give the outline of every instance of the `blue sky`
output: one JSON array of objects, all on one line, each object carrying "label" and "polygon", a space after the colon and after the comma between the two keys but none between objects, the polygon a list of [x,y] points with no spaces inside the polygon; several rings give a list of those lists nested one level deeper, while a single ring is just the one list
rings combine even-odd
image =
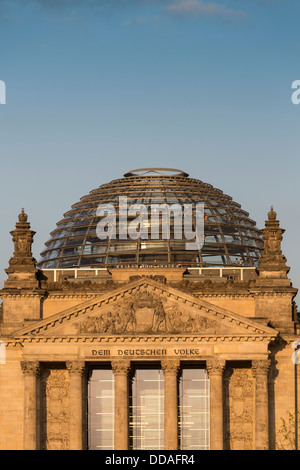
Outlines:
[{"label": "blue sky", "polygon": [[4,271],[13,250],[9,231],[13,229],[19,212],[24,206],[35,232],[34,255],[38,259],[49,234],[72,204],[89,191],[136,168],[163,166],[182,169],[194,177],[214,185],[233,197],[262,228],[269,208],[272,203],[285,231],[283,250],[292,269],[290,275],[296,287],[300,286],[300,252],[298,248],[299,218],[299,192],[300,106],[291,104],[292,82],[300,79],[300,55],[299,0],[26,0],[0,0],[0,80],[5,81],[7,90],[6,104],[0,106],[1,210],[0,254],[0,280],[6,279]]}]

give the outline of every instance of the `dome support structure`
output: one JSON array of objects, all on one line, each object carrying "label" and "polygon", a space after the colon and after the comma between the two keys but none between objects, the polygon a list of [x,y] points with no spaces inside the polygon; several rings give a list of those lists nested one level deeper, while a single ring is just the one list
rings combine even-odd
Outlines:
[{"label": "dome support structure", "polygon": [[[187,173],[181,170],[168,168],[141,168],[125,173],[124,177],[102,185],[85,196],[68,211],[52,233],[41,255],[38,268],[45,269],[129,268],[146,268],[153,267],[174,268],[191,267],[195,268],[212,267],[256,267],[262,252],[263,244],[260,232],[245,210],[229,196],[211,185],[190,177]],[[204,227],[201,233],[204,243],[198,246],[186,233],[197,233],[198,208],[200,204],[204,209]],[[99,237],[99,223],[105,228],[104,215],[106,207],[114,211],[114,229],[105,237]],[[185,215],[189,206],[191,213],[191,223],[187,232]],[[152,216],[154,207],[159,213],[157,218]],[[165,232],[165,213],[167,217],[168,230]],[[124,206],[126,222],[123,222]],[[175,207],[180,210],[175,215]],[[140,214],[148,214],[147,219]]]}]

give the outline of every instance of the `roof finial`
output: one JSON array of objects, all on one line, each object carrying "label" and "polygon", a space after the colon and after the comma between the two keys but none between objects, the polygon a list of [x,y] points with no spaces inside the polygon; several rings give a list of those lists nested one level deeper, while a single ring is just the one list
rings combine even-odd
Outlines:
[{"label": "roof finial", "polygon": [[277,217],[277,213],[274,211],[273,206],[272,204],[270,212],[268,213],[268,217],[269,221],[275,221]]},{"label": "roof finial", "polygon": [[18,217],[20,223],[23,223],[27,222],[28,217],[24,210],[24,208],[22,208],[21,212]]}]

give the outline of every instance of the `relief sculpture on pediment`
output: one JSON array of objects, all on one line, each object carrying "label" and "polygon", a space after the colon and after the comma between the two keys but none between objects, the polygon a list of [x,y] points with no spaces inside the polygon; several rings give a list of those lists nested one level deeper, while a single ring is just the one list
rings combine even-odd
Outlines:
[{"label": "relief sculpture on pediment", "polygon": [[117,334],[144,333],[148,334],[171,333],[193,333],[216,334],[216,322],[206,317],[195,311],[190,310],[179,302],[174,302],[163,296],[159,296],[145,292],[144,294],[131,296],[130,299],[125,299],[121,302],[117,302],[110,307],[98,311],[98,314],[89,315],[84,321],[77,323],[77,333],[92,334],[98,333]]}]

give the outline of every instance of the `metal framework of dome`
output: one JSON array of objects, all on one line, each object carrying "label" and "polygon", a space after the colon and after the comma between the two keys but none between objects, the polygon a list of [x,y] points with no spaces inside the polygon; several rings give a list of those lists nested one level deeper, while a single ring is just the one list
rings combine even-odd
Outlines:
[{"label": "metal framework of dome", "polygon": [[[46,243],[37,267],[44,269],[50,269],[127,266],[169,266],[193,266],[197,267],[216,266],[255,266],[262,252],[263,244],[260,233],[254,221],[249,218],[249,213],[241,209],[241,205],[233,201],[231,197],[211,185],[190,177],[184,171],[165,168],[146,168],[128,172],[121,178],[102,185],[85,196],[68,211],[52,233],[50,238]],[[205,239],[203,247],[199,250],[189,251],[185,249],[186,239],[175,239],[171,220],[171,235],[169,239],[132,239],[108,238],[100,241],[95,229],[102,218],[96,214],[99,204],[109,204],[118,205],[120,197],[127,197],[128,204],[142,204],[148,207],[152,204],[181,204],[179,205],[204,203],[204,229]]]}]

